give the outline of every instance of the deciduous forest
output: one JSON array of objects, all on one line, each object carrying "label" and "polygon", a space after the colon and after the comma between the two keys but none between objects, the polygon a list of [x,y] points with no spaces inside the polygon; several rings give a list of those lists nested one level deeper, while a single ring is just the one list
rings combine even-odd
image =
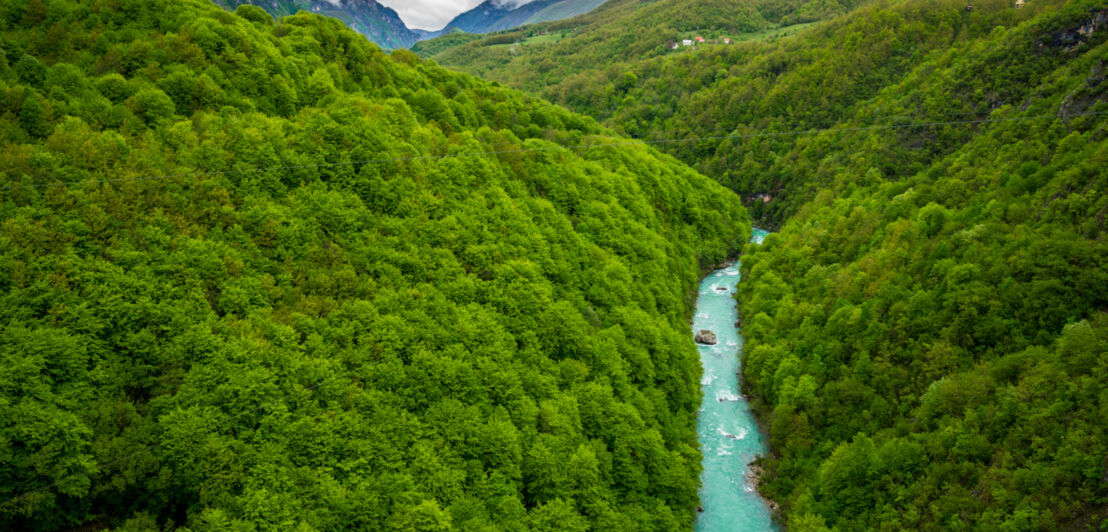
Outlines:
[{"label": "deciduous forest", "polygon": [[[252,4],[228,12],[206,0],[0,0],[0,530],[400,530],[692,530],[696,521],[702,457],[696,434],[702,370],[690,329],[699,279],[722,262],[741,257],[742,387],[768,439],[770,451],[756,462],[758,488],[788,530],[1108,530],[1108,8],[1102,0],[908,0],[838,1],[611,0],[586,15],[481,36],[454,33],[388,54],[333,18],[302,12],[277,19]],[[760,245],[747,245],[753,224],[774,230]]]},{"label": "deciduous forest", "polygon": [[723,187],[665,155],[616,137],[593,121],[518,92],[427,64],[406,50],[386,54],[336,20],[302,13],[275,21],[258,7],[241,6],[232,14],[202,0],[9,0],[0,4],[0,168],[0,518],[0,529],[63,530],[81,525],[122,530],[548,530],[689,529],[695,512],[700,461],[694,433],[700,366],[686,330],[695,285],[702,270],[738,253],[750,235],[749,216]]},{"label": "deciduous forest", "polygon": [[[736,43],[710,42],[668,51],[649,33],[637,35],[644,48],[630,53],[612,37],[651,9],[629,1],[581,21],[579,31],[554,43],[527,42],[525,29],[515,31],[516,48],[502,52],[488,37],[436,52],[434,60],[529,90],[586,113],[619,131],[648,140],[741,194],[758,223],[780,229],[744,256],[739,298],[743,321],[745,386],[770,436],[770,452],[762,461],[761,492],[777,503],[790,530],[1098,530],[1108,521],[1108,328],[1108,246],[1104,245],[1108,189],[1107,7],[1095,1],[973,2],[907,0],[868,3],[787,36],[682,18],[678,21],[713,39],[729,34]],[[578,64],[558,60],[576,45],[611,58]]]}]

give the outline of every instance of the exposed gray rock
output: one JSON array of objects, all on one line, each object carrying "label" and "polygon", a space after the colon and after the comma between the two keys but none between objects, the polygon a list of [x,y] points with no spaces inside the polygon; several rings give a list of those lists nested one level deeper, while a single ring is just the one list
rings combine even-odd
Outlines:
[{"label": "exposed gray rock", "polygon": [[1090,18],[1084,23],[1079,26],[1056,32],[1044,40],[1039,42],[1040,47],[1046,46],[1063,49],[1068,52],[1075,50],[1087,41],[1095,33],[1108,25],[1108,10],[1090,11]]},{"label": "exposed gray rock", "polygon": [[697,343],[707,345],[715,345],[717,342],[717,337],[712,331],[708,330],[699,330],[695,336],[694,339]]}]

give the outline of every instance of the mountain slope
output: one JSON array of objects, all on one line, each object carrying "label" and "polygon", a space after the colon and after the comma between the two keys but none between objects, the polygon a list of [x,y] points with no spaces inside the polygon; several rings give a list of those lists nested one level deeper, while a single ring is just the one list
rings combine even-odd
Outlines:
[{"label": "mountain slope", "polygon": [[700,459],[694,432],[700,367],[686,327],[699,272],[737,252],[750,233],[746,214],[732,193],[667,156],[611,135],[590,119],[501,87],[425,63],[406,50],[386,54],[335,20],[304,13],[276,20],[256,6],[239,6],[233,14],[201,0],[4,2],[0,18],[0,162],[0,442],[0,529],[12,530],[116,527],[127,530],[543,530],[691,529]]},{"label": "mountain slope", "polygon": [[[557,32],[557,24],[501,34],[439,52],[434,59],[544,96],[650,141],[742,193],[763,222],[780,225],[780,231],[744,257],[742,294],[745,387],[770,431],[771,455],[763,461],[762,492],[780,504],[790,530],[1093,530],[1107,520],[1108,390],[1099,376],[1108,370],[1108,248],[1106,244],[1108,128],[1108,15],[1099,1],[1040,1],[1016,10],[1010,2],[953,2],[908,0],[872,3],[784,38],[768,31],[738,36],[743,42],[666,51],[616,14],[619,2],[586,17],[594,22],[556,40],[527,40],[535,31]],[[764,3],[758,12],[766,21],[786,20],[797,11],[772,13]]]},{"label": "mountain slope", "polygon": [[530,24],[553,21],[570,18],[587,13],[603,5],[608,0],[563,0],[545,7],[526,20],[526,23]]},{"label": "mountain slope", "polygon": [[445,27],[444,31],[455,29],[477,34],[511,29],[529,23],[557,20],[571,17],[588,12],[603,4],[606,0],[537,0],[518,6],[498,0],[487,0],[472,9],[457,16]]},{"label": "mountain slope", "polygon": [[427,57],[445,49],[467,42],[483,39],[482,35],[467,33],[460,30],[453,30],[435,38],[421,41],[413,45],[410,49],[413,52],[422,57]]},{"label": "mountain slope", "polygon": [[258,5],[275,17],[288,16],[302,10],[340,19],[349,27],[364,35],[370,40],[385,49],[406,48],[433,33],[408,28],[395,11],[372,0],[212,0],[218,5],[233,10],[240,5]]},{"label": "mountain slope", "polygon": [[1021,21],[935,54],[857,109],[859,117],[912,115],[923,109],[933,117],[983,104],[995,109],[982,120],[973,114],[928,125],[869,128],[811,134],[792,161],[814,174],[809,198],[779,232],[745,257],[741,304],[746,342],[744,378],[771,432],[772,456],[765,460],[763,491],[781,504],[791,529],[1094,530],[1107,520],[1108,388],[1099,376],[1108,370],[1108,248],[1105,219],[1108,214],[1108,86],[1104,69],[1108,58],[1108,17],[1102,3],[1077,1],[1044,6]]},{"label": "mountain slope", "polygon": [[518,7],[495,0],[487,0],[470,10],[462,13],[447,24],[446,29],[459,29],[468,33],[484,33],[517,27],[525,22],[535,14],[549,6],[560,1],[558,0],[536,0]]},{"label": "mountain slope", "polygon": [[[903,125],[899,115],[924,115],[947,121],[986,116],[997,102],[964,102],[945,108],[924,109],[913,103],[891,115],[857,114],[865,102],[908,75],[934,54],[986,39],[996,26],[1013,26],[1057,7],[1060,2],[1041,2],[1016,10],[1007,2],[978,3],[971,13],[957,2],[878,2],[783,38],[774,35],[791,29],[764,30],[790,15],[772,3],[751,4],[745,16],[732,4],[694,0],[686,2],[658,3],[640,9],[632,2],[610,2],[601,9],[580,19],[585,23],[575,31],[560,30],[558,23],[535,28],[556,35],[556,39],[529,39],[523,32],[511,32],[441,50],[432,57],[436,62],[539,94],[548,99],[593,116],[609,126],[647,140],[743,195],[760,223],[773,227],[785,220],[828,181],[827,170],[818,168],[820,160],[804,156],[806,136],[789,133],[850,125]],[[701,34],[709,38],[731,35],[734,45],[714,43],[668,51],[667,43]],[[878,169],[889,177],[919,170],[909,165],[891,165]],[[934,157],[934,150],[908,150],[912,157]],[[952,149],[956,144],[935,144],[934,149]],[[636,29],[646,26],[662,28],[651,33]],[[857,149],[856,145],[836,144],[837,149]],[[517,47],[497,46],[504,42],[521,42]]]},{"label": "mountain slope", "polygon": [[[479,41],[452,48],[435,55],[434,59],[443,64],[505,80],[529,89],[535,88],[526,83],[518,83],[508,74],[511,70],[528,65],[533,57],[558,57],[557,65],[533,73],[518,73],[529,80],[550,80],[554,69],[560,74],[602,70],[631,58],[642,59],[664,53],[665,44],[686,35],[701,31],[740,33],[765,29],[767,23],[752,4],[730,2],[723,0],[683,0],[672,2],[654,2],[643,4],[635,0],[610,0],[595,10],[569,21],[548,22],[525,31],[504,32]],[[513,60],[514,53],[494,46],[498,44],[524,40],[531,34],[542,31],[564,34],[562,39],[521,47],[521,60]]]}]

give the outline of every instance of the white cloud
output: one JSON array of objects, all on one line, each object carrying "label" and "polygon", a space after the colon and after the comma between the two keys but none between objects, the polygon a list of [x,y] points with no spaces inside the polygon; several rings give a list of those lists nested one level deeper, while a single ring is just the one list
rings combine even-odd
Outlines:
[{"label": "white cloud", "polygon": [[[395,10],[408,27],[421,29],[434,30],[440,29],[460,13],[467,11],[480,4],[484,0],[378,0],[379,3]],[[509,3],[517,5],[525,4],[534,0],[498,0],[498,3]]]}]

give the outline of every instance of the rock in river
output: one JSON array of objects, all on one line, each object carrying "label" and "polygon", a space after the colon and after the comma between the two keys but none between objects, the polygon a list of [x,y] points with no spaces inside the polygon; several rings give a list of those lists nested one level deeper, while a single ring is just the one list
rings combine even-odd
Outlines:
[{"label": "rock in river", "polygon": [[706,330],[701,330],[696,334],[694,338],[695,342],[700,344],[711,345],[715,345],[717,342],[717,337],[712,331],[704,329]]}]

